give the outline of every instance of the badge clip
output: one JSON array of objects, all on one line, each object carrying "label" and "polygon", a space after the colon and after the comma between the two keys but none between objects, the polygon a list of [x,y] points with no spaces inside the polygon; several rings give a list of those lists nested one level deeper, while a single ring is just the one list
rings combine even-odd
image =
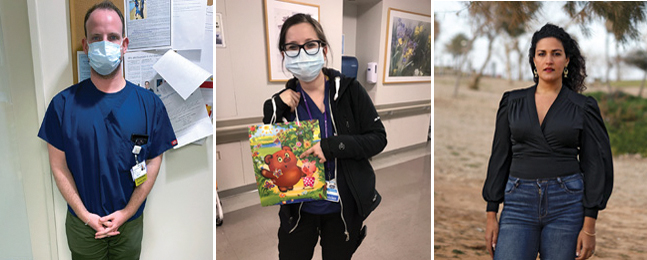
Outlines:
[{"label": "badge clip", "polygon": [[336,186],[336,182],[333,178],[333,180],[326,181],[326,190],[327,196],[326,200],[328,201],[335,202],[339,202],[339,195],[338,190]]}]

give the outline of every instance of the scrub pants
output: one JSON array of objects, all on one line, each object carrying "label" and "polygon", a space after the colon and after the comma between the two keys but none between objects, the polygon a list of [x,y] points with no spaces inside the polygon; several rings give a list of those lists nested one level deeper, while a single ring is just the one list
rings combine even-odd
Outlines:
[{"label": "scrub pants", "polygon": [[494,256],[494,260],[535,260],[539,252],[541,260],[574,260],[578,236],[583,224],[584,212],[582,201],[584,187],[581,173],[571,175],[549,179],[536,179],[532,180],[509,177],[505,190],[504,205],[501,215],[499,226],[499,233]]},{"label": "scrub pants", "polygon": [[99,259],[103,260],[112,259],[127,260],[140,258],[142,237],[143,233],[143,215],[131,221],[128,221],[118,228],[120,234],[115,236],[98,239],[94,238],[96,232],[91,226],[86,226],[84,222],[77,217],[73,216],[68,210],[65,227],[66,225],[66,229],[68,244],[74,260],[79,260],[90,259],[94,260]]},{"label": "scrub pants", "polygon": [[340,213],[336,213],[321,215],[310,214],[302,211],[300,220],[296,229],[291,234],[280,228],[278,232],[279,242],[279,260],[297,260],[312,259],[315,247],[320,235],[321,236],[322,260],[350,260],[353,254],[359,246],[366,234],[366,229],[362,228],[362,222],[356,223],[348,223],[347,227],[350,234],[350,238],[347,242],[344,232],[344,225]]}]

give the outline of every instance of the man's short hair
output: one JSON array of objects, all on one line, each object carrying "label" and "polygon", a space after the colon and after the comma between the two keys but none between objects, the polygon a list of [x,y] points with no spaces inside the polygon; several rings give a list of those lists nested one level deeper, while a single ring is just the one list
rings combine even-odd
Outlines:
[{"label": "man's short hair", "polygon": [[124,17],[120,9],[116,6],[110,1],[108,0],[103,1],[103,2],[96,4],[89,9],[86,13],[84,21],[84,30],[86,38],[87,36],[87,29],[86,24],[92,12],[98,9],[111,10],[115,11],[118,15],[119,16],[122,23],[122,38],[125,34],[125,28]]}]

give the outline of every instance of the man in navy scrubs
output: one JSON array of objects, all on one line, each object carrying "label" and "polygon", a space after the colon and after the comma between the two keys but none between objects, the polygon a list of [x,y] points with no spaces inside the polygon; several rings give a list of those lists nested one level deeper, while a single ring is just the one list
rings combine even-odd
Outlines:
[{"label": "man in navy scrubs", "polygon": [[110,2],[106,1],[92,7],[85,16],[85,37],[82,41],[84,51],[89,57],[91,68],[91,77],[60,92],[51,101],[44,117],[38,136],[47,142],[51,169],[58,188],[69,205],[66,223],[66,234],[73,259],[139,259],[143,229],[143,211],[146,198],[152,188],[157,176],[164,152],[178,143],[163,103],[156,95],[125,80],[122,73],[122,61],[130,40],[124,37],[124,20],[122,12]]}]

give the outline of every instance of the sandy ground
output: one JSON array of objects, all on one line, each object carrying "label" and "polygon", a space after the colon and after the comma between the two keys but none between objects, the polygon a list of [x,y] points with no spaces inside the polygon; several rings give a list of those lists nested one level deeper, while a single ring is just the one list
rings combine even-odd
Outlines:
[{"label": "sandy ground", "polygon": [[[481,195],[494,131],[495,115],[503,91],[531,86],[531,82],[515,82],[511,84],[505,79],[484,79],[480,91],[467,90],[466,81],[461,84],[458,97],[452,97],[455,78],[451,76],[436,76],[434,82],[434,174],[434,259],[491,259],[485,248],[484,236],[486,204]],[[615,183],[613,192],[606,209],[600,212],[597,222],[597,243],[596,254],[592,259],[647,259],[647,182],[647,178],[642,177],[647,173],[647,159],[632,155],[615,155],[614,160]],[[630,93],[637,93],[637,88],[626,91]],[[599,88],[589,87],[588,92]]]}]

